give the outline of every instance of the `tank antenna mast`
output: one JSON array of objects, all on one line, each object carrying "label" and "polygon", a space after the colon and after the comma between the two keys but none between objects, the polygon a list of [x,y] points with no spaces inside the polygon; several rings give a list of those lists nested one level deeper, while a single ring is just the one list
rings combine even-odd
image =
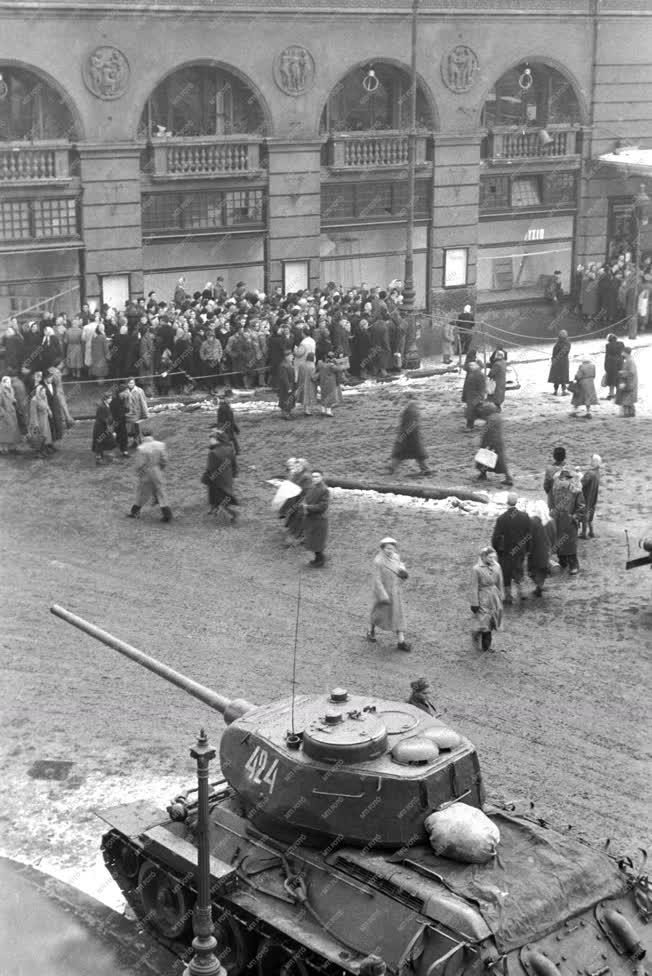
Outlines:
[{"label": "tank antenna mast", "polygon": [[291,734],[295,736],[295,700],[296,678],[297,651],[299,622],[300,616],[301,586],[302,575],[300,570],[298,576],[298,583],[297,604],[295,626],[294,646],[293,657],[292,692],[291,717]]}]

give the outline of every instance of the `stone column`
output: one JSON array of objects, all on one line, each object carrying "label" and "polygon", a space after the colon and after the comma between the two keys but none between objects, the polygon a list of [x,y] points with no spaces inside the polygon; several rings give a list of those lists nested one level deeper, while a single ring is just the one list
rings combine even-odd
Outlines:
[{"label": "stone column", "polygon": [[283,261],[309,261],[309,288],[316,288],[320,283],[320,235],[321,179],[320,163],[321,141],[296,141],[268,139],[268,251],[267,256],[270,280],[269,285],[270,290],[283,283]]},{"label": "stone column", "polygon": [[[480,149],[480,134],[446,135],[435,134],[433,138],[433,185],[431,249],[430,255],[431,269],[431,297],[433,312],[438,308],[456,310],[466,302],[475,302],[475,294],[479,209]],[[444,289],[444,250],[450,247],[468,247],[468,262],[467,285],[458,288]]]},{"label": "stone column", "polygon": [[143,284],[140,166],[140,148],[133,143],[91,144],[87,143],[79,145],[81,183],[83,188],[81,210],[82,236],[85,247],[85,279],[86,301],[99,301],[101,293],[100,276],[129,274],[131,295],[142,294]]}]

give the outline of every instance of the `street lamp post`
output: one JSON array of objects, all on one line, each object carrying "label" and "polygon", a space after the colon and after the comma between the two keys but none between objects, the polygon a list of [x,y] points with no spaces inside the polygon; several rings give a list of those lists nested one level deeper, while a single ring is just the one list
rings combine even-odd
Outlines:
[{"label": "street lamp post", "polygon": [[217,946],[212,919],[210,884],[209,813],[209,763],[217,753],[209,746],[206,734],[202,727],[195,747],[190,750],[190,755],[197,761],[198,791],[197,820],[197,834],[198,856],[196,877],[197,899],[193,914],[193,956],[188,966],[184,972],[184,976],[226,976],[226,972],[215,954]]},{"label": "street lamp post", "polygon": [[416,146],[417,140],[416,123],[417,101],[417,27],[419,0],[413,0],[412,13],[411,58],[410,115],[410,127],[408,139],[408,191],[405,264],[403,298],[403,307],[411,317],[414,313],[415,294],[413,245],[414,241],[414,212],[416,177]]},{"label": "street lamp post", "polygon": [[635,277],[633,307],[630,318],[628,339],[636,339],[638,332],[638,304],[641,274],[641,237],[642,227],[648,224],[649,218],[650,199],[645,190],[645,185],[641,183],[639,192],[634,199],[634,214],[636,222],[636,244],[635,267]]}]

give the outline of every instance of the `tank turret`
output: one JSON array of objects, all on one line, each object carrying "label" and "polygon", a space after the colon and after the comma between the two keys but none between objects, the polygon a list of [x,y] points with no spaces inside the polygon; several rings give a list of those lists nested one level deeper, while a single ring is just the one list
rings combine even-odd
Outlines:
[{"label": "tank turret", "polygon": [[411,705],[389,701],[370,694],[351,694],[339,687],[324,695],[302,695],[258,707],[242,699],[229,699],[196,682],[55,604],[52,613],[190,694],[223,715],[227,727],[220,741],[221,772],[238,796],[246,817],[260,830],[281,841],[303,835],[303,843],[320,843],[329,838],[360,846],[400,848],[426,839],[424,820],[428,814],[458,800],[482,808],[484,796],[478,758],[472,743],[436,718]]}]

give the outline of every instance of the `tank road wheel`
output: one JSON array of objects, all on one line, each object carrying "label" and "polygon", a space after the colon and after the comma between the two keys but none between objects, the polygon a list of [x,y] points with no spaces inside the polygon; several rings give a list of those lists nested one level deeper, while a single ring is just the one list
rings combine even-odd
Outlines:
[{"label": "tank road wheel", "polygon": [[292,951],[280,943],[263,939],[260,944],[258,955],[258,961],[257,976],[309,976],[309,972],[299,953],[305,954],[301,947],[297,947],[297,955],[293,955]]},{"label": "tank road wheel", "polygon": [[138,892],[142,907],[141,920],[147,923],[163,936],[170,939],[177,939],[189,928],[192,917],[192,902],[189,894],[182,884],[149,861],[145,861],[141,866],[138,877]]},{"label": "tank road wheel", "polygon": [[255,942],[252,937],[240,923],[225,910],[213,904],[213,913],[214,935],[217,941],[216,955],[228,976],[239,976],[250,971],[248,967],[255,954]]}]

